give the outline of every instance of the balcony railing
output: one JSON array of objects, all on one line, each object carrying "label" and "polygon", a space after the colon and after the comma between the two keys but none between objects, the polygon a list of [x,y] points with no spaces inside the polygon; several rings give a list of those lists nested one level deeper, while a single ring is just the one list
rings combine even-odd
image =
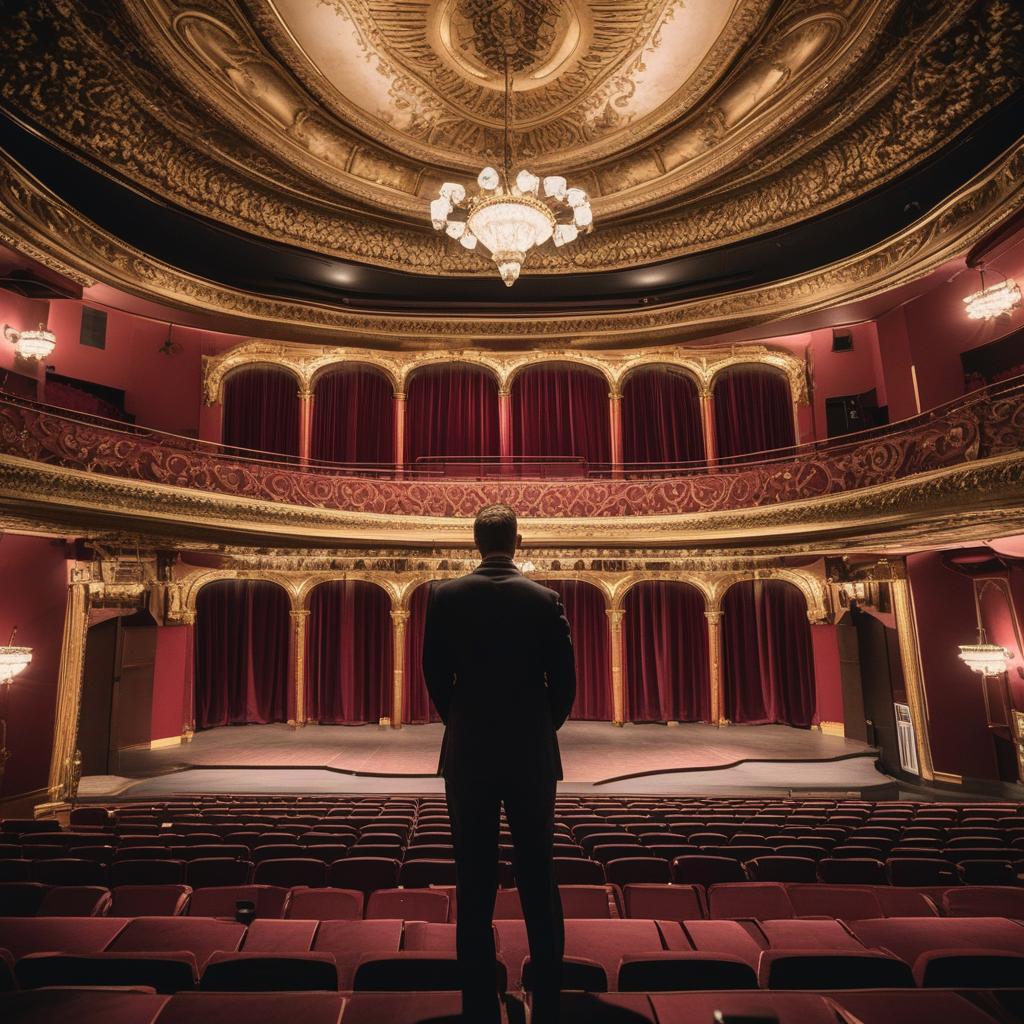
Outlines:
[{"label": "balcony railing", "polygon": [[9,462],[5,456],[111,477],[316,508],[426,515],[470,515],[487,501],[509,501],[525,516],[605,516],[681,514],[761,506],[823,497],[1024,450],[1024,377],[992,385],[914,418],[836,439],[715,461],[687,463],[596,465],[577,459],[425,459],[408,466],[328,463],[238,449],[58,409],[0,393],[0,461]]}]

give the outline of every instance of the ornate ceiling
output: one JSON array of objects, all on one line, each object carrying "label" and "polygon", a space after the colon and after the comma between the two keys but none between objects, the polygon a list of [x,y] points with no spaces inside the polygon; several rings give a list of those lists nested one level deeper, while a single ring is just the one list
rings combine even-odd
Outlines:
[{"label": "ornate ceiling", "polygon": [[[0,65],[0,103],[7,115],[71,157],[143,196],[234,232],[333,259],[415,275],[491,279],[491,262],[430,230],[427,203],[443,180],[469,180],[499,153],[506,42],[514,85],[516,163],[569,176],[592,194],[597,230],[571,247],[532,254],[523,271],[527,275],[577,275],[663,264],[819,221],[922,168],[1023,90],[1024,16],[1012,0],[123,0],[101,5],[82,0],[12,2]],[[657,285],[661,270],[654,268],[642,279]],[[998,154],[985,151],[975,174]]]}]

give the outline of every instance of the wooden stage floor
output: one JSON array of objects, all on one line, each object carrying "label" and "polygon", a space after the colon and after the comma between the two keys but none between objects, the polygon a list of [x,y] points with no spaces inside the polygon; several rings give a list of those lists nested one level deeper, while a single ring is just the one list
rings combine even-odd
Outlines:
[{"label": "wooden stage floor", "polygon": [[[138,798],[189,792],[351,792],[372,791],[433,792],[442,787],[434,773],[443,728],[435,723],[392,730],[371,726],[309,726],[296,730],[283,725],[225,727],[197,733],[191,743],[156,749],[121,751],[115,775],[83,777],[80,799]],[[742,791],[782,792],[794,789],[859,790],[892,783],[875,765],[876,751],[862,743],[821,733],[782,726],[637,725],[616,728],[606,723],[568,722],[559,733],[565,776],[563,791],[678,793]]]}]

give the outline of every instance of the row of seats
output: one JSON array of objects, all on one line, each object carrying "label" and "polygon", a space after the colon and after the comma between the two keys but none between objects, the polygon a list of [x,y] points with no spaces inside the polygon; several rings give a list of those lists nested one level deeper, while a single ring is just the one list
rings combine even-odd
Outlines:
[{"label": "row of seats", "polygon": [[[845,922],[827,919],[741,921],[612,919],[567,919],[564,988],[588,991],[629,991],[769,988],[791,990],[912,987],[975,988],[1020,987],[1024,971],[1024,924],[1001,918],[888,918]],[[219,991],[282,990],[444,990],[458,988],[454,924],[393,920],[254,919],[248,926],[235,921],[202,917],[78,918],[0,918],[0,942],[8,987],[34,988],[53,985],[149,985],[164,993],[199,987]],[[494,922],[499,989],[513,991],[531,988],[526,923],[510,918]]]},{"label": "row of seats", "polygon": [[[564,915],[568,918],[616,918],[685,920],[786,919],[829,917],[848,921],[892,917],[1001,917],[1024,921],[1024,890],[999,887],[938,887],[921,890],[885,887],[768,883],[725,883],[708,887],[639,883],[641,884],[559,886]],[[399,918],[445,924],[457,920],[455,887],[378,889],[368,894],[356,889],[244,885],[193,889],[186,885],[148,885],[119,887],[73,886],[48,887],[37,883],[0,883],[0,916],[118,917],[187,915],[248,919],[368,919]],[[516,888],[498,890],[494,912],[495,919],[522,919],[522,912]]]},{"label": "row of seats", "polygon": [[[779,1024],[923,1024],[940,1021],[956,1024],[1011,1024],[1024,1018],[1024,1007],[1018,993],[973,991],[969,993],[913,990],[860,991],[819,993],[762,992],[617,993],[608,995],[563,992],[560,1018],[563,1024],[690,1024],[715,1021],[740,1022],[770,1021]],[[455,1024],[461,1009],[461,997],[453,992],[386,993],[360,992],[345,994],[323,992],[245,993],[180,992],[171,996],[142,991],[40,990],[0,994],[0,1017],[16,1024],[51,1024],[55,1020],[101,1021],[105,1024],[267,1024],[378,1024]],[[508,1024],[525,1024],[524,1001],[511,995],[503,1000]]]}]

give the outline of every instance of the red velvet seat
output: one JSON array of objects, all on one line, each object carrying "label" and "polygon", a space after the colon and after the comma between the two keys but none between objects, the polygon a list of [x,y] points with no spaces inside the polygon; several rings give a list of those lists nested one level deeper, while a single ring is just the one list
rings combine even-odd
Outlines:
[{"label": "red velvet seat", "polygon": [[823,990],[861,988],[897,988],[914,986],[914,977],[909,965],[896,957],[877,951],[795,951],[780,949],[763,951],[759,962],[758,977],[761,987],[775,989]]},{"label": "red velvet seat", "polygon": [[144,917],[130,920],[107,947],[107,952],[132,953],[147,953],[187,951],[193,955],[200,970],[213,952],[237,951],[245,934],[245,927],[235,922],[207,918],[185,917]]},{"label": "red velvet seat", "polygon": [[210,887],[194,891],[190,899],[187,912],[189,916],[201,917],[236,918],[236,905],[240,902],[250,902],[255,904],[255,917],[260,918],[282,918],[288,898],[288,890],[282,886],[260,885],[244,885],[242,886]]},{"label": "red velvet seat", "polygon": [[48,891],[36,912],[39,917],[92,917],[110,914],[114,916],[131,916],[130,914],[118,913],[113,910],[110,890],[101,886],[55,886]]},{"label": "red velvet seat", "polygon": [[49,887],[41,883],[33,882],[1,882],[0,887],[0,917],[30,917],[35,915],[49,891]]},{"label": "red velvet seat", "polygon": [[765,920],[758,924],[771,949],[841,952],[860,952],[864,947],[839,921],[819,919]]},{"label": "red velvet seat", "polygon": [[399,884],[404,887],[411,888],[426,888],[433,885],[456,885],[456,866],[454,860],[437,860],[425,859],[421,860],[406,861],[402,864],[399,873]]},{"label": "red velvet seat", "polygon": [[[777,992],[742,992],[727,992],[651,993],[649,999],[659,1024],[693,1024],[721,1019],[728,1021],[776,1021],[780,1024],[836,1024],[836,1014],[824,997],[812,994]],[[716,1019],[716,1012],[723,1015]]]},{"label": "red velvet seat", "polygon": [[746,877],[739,862],[729,857],[698,855],[687,855],[675,858],[672,862],[672,881],[676,883],[708,886],[719,883],[745,881]]},{"label": "red velvet seat", "polygon": [[334,954],[337,963],[339,975],[339,987],[342,991],[351,989],[356,965],[365,953],[389,955],[399,950],[402,937],[402,921],[364,920],[359,921],[323,921],[317,930],[313,945],[313,951]]},{"label": "red velvet seat", "polygon": [[686,922],[685,932],[677,925],[670,928],[664,923],[658,923],[666,949],[682,951],[693,950],[736,957],[756,968],[762,951],[765,947],[765,942],[755,927],[750,928],[737,921],[713,921],[691,920]]},{"label": "red velvet seat", "polygon": [[162,859],[145,859],[133,860],[117,860],[107,869],[110,888],[125,885],[184,884],[186,863],[180,860]]},{"label": "red velvet seat", "polygon": [[399,864],[397,860],[384,858],[368,858],[352,856],[329,865],[327,883],[332,887],[358,890],[368,893],[378,889],[395,888],[398,884]]},{"label": "red velvet seat", "polygon": [[8,950],[17,959],[35,952],[95,953],[105,950],[114,939],[128,924],[128,920],[121,918],[99,917],[95,918],[0,918],[0,947]]},{"label": "red velvet seat", "polygon": [[881,860],[871,857],[860,857],[842,858],[825,858],[818,862],[818,877],[822,882],[836,884],[882,885],[886,883],[885,866]]},{"label": "red velvet seat", "polygon": [[679,951],[623,956],[619,966],[617,988],[621,991],[688,991],[714,989],[731,990],[754,989],[758,988],[758,978],[753,968],[742,958],[721,954]]},{"label": "red velvet seat", "polygon": [[461,993],[455,992],[354,992],[349,998],[344,1014],[344,1024],[429,1024],[457,1024],[461,1019]]},{"label": "red velvet seat", "polygon": [[696,886],[687,885],[633,884],[623,886],[625,916],[632,918],[661,919],[680,921],[705,917],[703,890]]},{"label": "red velvet seat", "polygon": [[604,865],[592,860],[581,858],[565,858],[555,857],[554,862],[554,871],[556,882],[560,885],[600,885],[605,883],[606,878]]},{"label": "red velvet seat", "polygon": [[1015,889],[1004,887],[979,887],[949,888],[940,899],[944,914],[951,917],[1004,917],[1024,921],[1024,889]]},{"label": "red velvet seat", "polygon": [[8,993],[0,996],[0,1018],[13,1024],[53,1024],[57,1021],[72,1021],[76,1024],[153,1024],[168,1002],[168,996],[139,991],[90,990],[58,989],[57,988]]},{"label": "red velvet seat", "polygon": [[301,953],[310,951],[320,922],[309,920],[287,920],[268,918],[259,918],[252,921],[247,928],[242,947],[242,952],[271,954],[284,953]]},{"label": "red velvet seat", "polygon": [[439,890],[394,888],[374,891],[366,900],[365,919],[402,919],[408,921],[422,921],[438,923],[446,923],[449,917],[449,898],[447,893]]},{"label": "red velvet seat", "polygon": [[349,1023],[345,997],[337,993],[320,992],[252,993],[180,993],[172,997],[160,1014],[158,1024],[298,1024],[338,1024],[342,1016]]},{"label": "red velvet seat", "polygon": [[914,976],[919,986],[925,988],[988,989],[1001,988],[1024,988],[1024,953],[1014,953],[1003,950],[989,950],[981,948],[967,949],[934,950],[921,954],[913,965]]},{"label": "red velvet seat", "polygon": [[886,917],[885,913],[873,887],[818,884],[794,884],[786,886],[788,898],[796,917],[829,917],[847,920],[855,920]]},{"label": "red velvet seat", "polygon": [[300,919],[327,920],[361,919],[364,915],[365,894],[359,890],[352,889],[295,887],[290,891],[285,914],[287,918]]},{"label": "red velvet seat", "polygon": [[[603,993],[608,991],[608,977],[604,967],[594,960],[577,956],[565,956],[563,964],[561,987],[562,991],[575,991],[595,993]],[[521,986],[524,991],[532,992],[534,988],[532,962],[528,955],[521,965]]]},{"label": "red velvet seat", "polygon": [[253,864],[249,861],[230,858],[203,858],[186,861],[186,883],[196,890],[208,887],[217,887],[248,884],[252,876]]},{"label": "red velvet seat", "polygon": [[893,885],[918,887],[955,884],[957,879],[956,870],[953,864],[943,859],[933,858],[891,857],[886,861],[886,879]]},{"label": "red velvet seat", "polygon": [[635,993],[601,993],[563,992],[561,996],[559,1021],[563,1024],[655,1024],[655,1016],[649,999],[646,995]]},{"label": "red velvet seat", "polygon": [[669,883],[671,874],[668,862],[655,856],[646,856],[642,857],[625,857],[605,862],[605,872],[608,882],[619,886],[637,883]]},{"label": "red velvet seat", "polygon": [[101,886],[106,886],[108,877],[107,870],[103,865],[94,861],[85,859],[59,857],[33,860],[31,864],[30,873],[31,880],[50,885]]},{"label": "red velvet seat", "polygon": [[817,878],[817,866],[815,860],[807,857],[783,856],[774,856],[770,855],[756,858],[745,863],[745,869],[749,878],[753,881],[782,882],[815,882]]},{"label": "red velvet seat", "polygon": [[114,987],[146,986],[164,995],[195,988],[198,980],[197,964],[193,954],[182,951],[158,951],[143,953],[104,952],[89,954],[37,953],[21,958],[16,965],[16,974],[20,987],[27,989],[56,986],[65,987],[99,986]]},{"label": "red velvet seat", "polygon": [[[361,958],[354,971],[353,991],[454,991],[460,988],[460,974],[457,961],[454,953],[445,954],[434,951],[401,951],[390,954],[368,954]],[[505,991],[508,982],[503,965],[496,961],[495,968],[496,991]]]},{"label": "red velvet seat", "polygon": [[[880,992],[862,991],[848,991],[828,993],[831,1000],[862,1024],[955,1024],[995,1024],[995,1018],[965,998],[953,992],[889,990]],[[1004,1020],[1014,1019],[1007,1016]]]},{"label": "red velvet seat", "polygon": [[333,956],[325,953],[269,953],[243,952],[239,953],[213,953],[201,975],[200,986],[204,992],[225,992],[338,991],[337,967]]},{"label": "red velvet seat", "polygon": [[140,886],[120,886],[111,892],[112,902],[108,912],[114,916],[130,917],[145,916],[177,916],[183,914],[193,890],[187,885],[142,885]]},{"label": "red velvet seat", "polygon": [[612,914],[610,900],[615,901],[614,891],[606,885],[558,885],[563,911],[565,919],[587,919],[610,918]]},{"label": "red velvet seat", "polygon": [[914,964],[919,956],[932,950],[981,948],[1000,949],[1016,953],[1024,953],[1024,929],[1017,922],[996,918],[891,918],[883,920],[851,922],[849,928],[865,946],[890,950],[909,964]]},{"label": "red velvet seat", "polygon": [[765,920],[787,918],[794,918],[796,914],[785,885],[778,882],[741,882],[713,885],[708,890],[709,916],[713,919],[727,920],[731,919],[754,918]]}]

